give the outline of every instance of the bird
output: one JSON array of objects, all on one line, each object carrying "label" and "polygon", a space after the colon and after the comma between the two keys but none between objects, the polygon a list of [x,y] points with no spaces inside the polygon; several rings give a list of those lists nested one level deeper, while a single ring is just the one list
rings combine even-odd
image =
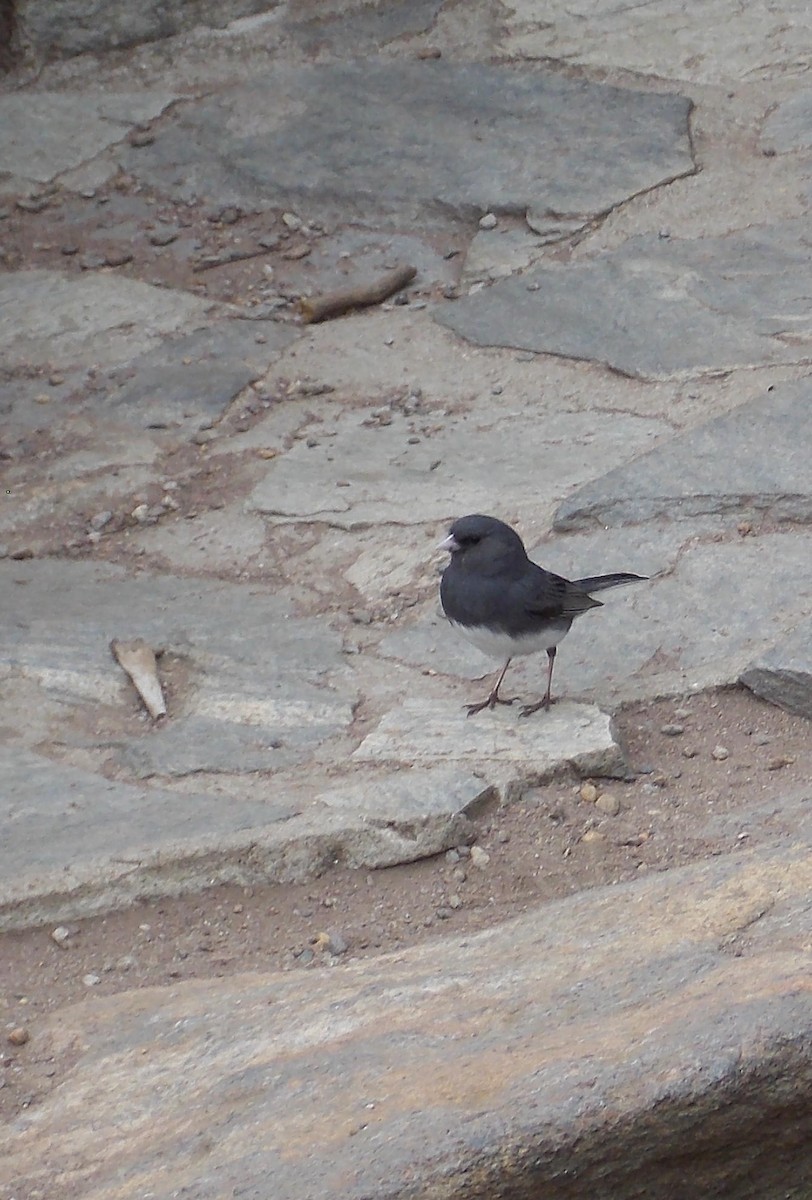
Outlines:
[{"label": "bird", "polygon": [[438,548],[450,552],[451,558],[442,575],[440,590],[441,605],[450,624],[485,654],[505,661],[485,701],[465,706],[469,716],[501,704],[513,704],[519,697],[504,699],[498,692],[513,657],[546,651],[548,662],[546,691],[540,702],[523,706],[520,713],[523,718],[552,705],[551,685],[557,645],[569,631],[576,616],[602,605],[592,594],[619,585],[642,581],[648,577],[627,573],[597,575],[570,581],[535,564],[529,559],[522,539],[512,527],[495,517],[474,513],[455,520]]}]

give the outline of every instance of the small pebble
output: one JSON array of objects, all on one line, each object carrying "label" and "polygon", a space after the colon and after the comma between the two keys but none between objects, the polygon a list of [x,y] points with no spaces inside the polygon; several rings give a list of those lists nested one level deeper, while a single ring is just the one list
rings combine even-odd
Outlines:
[{"label": "small pebble", "polygon": [[467,871],[462,867],[457,865],[452,872],[452,877],[456,883],[464,883],[467,879]]},{"label": "small pebble", "polygon": [[687,759],[691,759],[696,757],[698,752],[694,747],[687,746],[683,747],[681,752],[683,757]]},{"label": "small pebble", "polygon": [[601,812],[611,816],[616,816],[620,811],[620,803],[616,796],[609,793],[603,793],[596,798],[595,805]]},{"label": "small pebble", "polygon": [[774,771],[782,769],[794,763],[794,758],[785,756],[779,756],[770,760],[767,764],[767,769],[770,771]]},{"label": "small pebble", "polygon": [[8,1042],[15,1046],[21,1046],[29,1041],[30,1035],[28,1031],[25,1027],[20,1026],[14,1028],[8,1033],[7,1038]]},{"label": "small pebble", "polygon": [[460,859],[460,855],[457,850],[452,848],[446,852],[445,857],[446,862],[453,864],[459,863]]},{"label": "small pebble", "polygon": [[66,948],[73,931],[69,928],[61,925],[52,930],[51,935],[52,940],[61,948]]},{"label": "small pebble", "polygon": [[335,931],[327,932],[326,940],[323,944],[323,948],[330,954],[334,956],[339,956],[345,954],[348,949],[348,940],[339,932]]},{"label": "small pebble", "polygon": [[179,230],[171,227],[160,227],[149,233],[149,241],[153,246],[160,247],[167,246],[176,240],[179,235]]},{"label": "small pebble", "polygon": [[451,909],[456,910],[461,909],[463,902],[461,898],[458,894],[451,894],[448,898],[448,903]]},{"label": "small pebble", "polygon": [[435,910],[435,916],[441,920],[446,920],[450,918],[452,914],[452,910],[449,907],[441,906]]},{"label": "small pebble", "polygon": [[488,865],[490,861],[490,856],[481,846],[475,845],[470,849],[470,857],[473,865],[482,868]]},{"label": "small pebble", "polygon": [[581,842],[588,844],[598,844],[606,841],[605,835],[595,829],[587,829],[581,837]]},{"label": "small pebble", "polygon": [[721,745],[717,745],[712,752],[712,758],[717,761],[725,761],[729,756],[729,752],[727,748]]},{"label": "small pebble", "polygon": [[109,523],[113,516],[112,511],[106,510],[94,514],[89,523],[91,529],[97,531],[102,529]]},{"label": "small pebble", "polygon": [[296,215],[290,212],[284,212],[282,215],[282,221],[288,229],[295,231],[301,229],[302,223],[301,219]]},{"label": "small pebble", "polygon": [[490,230],[495,228],[498,222],[495,213],[489,212],[481,217],[479,221],[479,228],[483,230]]},{"label": "small pebble", "polygon": [[503,389],[502,385],[497,384],[492,386],[491,390],[491,394],[495,396],[501,395],[503,393]]},{"label": "small pebble", "polygon": [[686,731],[684,725],[675,723],[671,723],[662,725],[660,732],[664,735],[670,737],[677,737],[683,734]]},{"label": "small pebble", "polygon": [[471,858],[471,847],[465,844],[462,844],[456,847],[456,849],[461,859],[467,858]]},{"label": "small pebble", "polygon": [[112,267],[116,267],[121,266],[133,261],[134,256],[132,251],[124,249],[108,251],[104,259],[104,265]]},{"label": "small pebble", "polygon": [[131,517],[140,523],[144,523],[148,520],[149,514],[149,506],[144,503],[140,503],[131,512]]},{"label": "small pebble", "polygon": [[579,794],[582,800],[588,803],[593,803],[597,800],[598,792],[594,784],[588,782],[583,784],[579,790]]},{"label": "small pebble", "polygon": [[752,736],[752,740],[755,745],[763,746],[769,744],[771,738],[769,734],[758,732],[754,732]]},{"label": "small pebble", "polygon": [[82,981],[84,985],[90,987],[98,985],[101,981],[101,977],[98,975],[93,973],[84,974]]}]

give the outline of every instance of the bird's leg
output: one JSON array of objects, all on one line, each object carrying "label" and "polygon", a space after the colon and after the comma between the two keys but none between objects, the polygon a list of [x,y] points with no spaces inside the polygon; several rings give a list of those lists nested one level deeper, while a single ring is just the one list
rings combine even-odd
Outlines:
[{"label": "bird's leg", "polygon": [[512,705],[518,697],[507,699],[501,698],[498,694],[499,688],[502,683],[507,670],[512,659],[508,659],[501,671],[493,687],[485,700],[479,703],[466,706],[468,716],[474,715],[486,708],[492,709],[498,704]]},{"label": "bird's leg", "polygon": [[553,670],[556,653],[556,646],[547,648],[548,663],[547,684],[545,694],[542,700],[536,704],[524,706],[520,712],[520,717],[526,717],[542,709],[549,709],[553,702],[551,694],[551,687]]}]

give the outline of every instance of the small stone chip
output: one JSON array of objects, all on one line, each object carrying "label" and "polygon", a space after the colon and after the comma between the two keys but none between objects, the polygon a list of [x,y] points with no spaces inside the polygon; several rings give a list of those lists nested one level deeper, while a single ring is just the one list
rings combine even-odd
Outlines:
[{"label": "small stone chip", "polygon": [[729,750],[725,747],[721,745],[717,745],[712,752],[712,758],[717,761],[725,761],[729,756]]},{"label": "small stone chip", "polygon": [[675,737],[682,735],[685,731],[684,725],[675,723],[670,723],[662,726],[660,731],[664,736]]},{"label": "small stone chip", "polygon": [[28,1042],[30,1037],[28,1030],[25,1027],[19,1026],[14,1028],[8,1033],[7,1038],[8,1042],[15,1046],[21,1046]]},{"label": "small stone chip", "polygon": [[596,798],[595,805],[600,811],[608,815],[615,816],[619,814],[621,806],[618,798],[610,793],[603,793]]},{"label": "small stone chip", "polygon": [[60,925],[53,929],[50,936],[55,943],[62,948],[66,948],[73,931],[68,927]]},{"label": "small stone chip", "polygon": [[595,803],[598,796],[598,791],[594,784],[589,782],[582,784],[579,793],[581,799],[588,803]]},{"label": "small stone chip", "polygon": [[471,847],[470,855],[471,863],[475,866],[483,868],[490,862],[490,856],[481,846],[475,845]]}]

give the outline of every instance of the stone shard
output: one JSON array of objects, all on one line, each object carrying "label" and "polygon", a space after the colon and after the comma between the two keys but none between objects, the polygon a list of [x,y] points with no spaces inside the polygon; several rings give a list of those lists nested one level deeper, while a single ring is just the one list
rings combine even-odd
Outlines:
[{"label": "stone shard", "polygon": [[805,379],[798,382],[779,384],[765,395],[689,431],[671,438],[663,445],[579,488],[557,508],[554,529],[564,531],[639,523],[663,517],[677,521],[703,515],[734,515],[741,518],[764,517],[775,521],[812,521],[812,425],[808,417],[812,400],[812,381]]},{"label": "stone shard", "polygon": [[812,878],[808,845],[731,855],[576,895],[491,928],[330,969],[202,980],[99,997],[39,1018],[36,1051],[53,1065],[55,1084],[22,1118],[0,1130],[0,1148],[10,1195],[53,1194],[55,1179],[84,1200],[133,1200],[144,1195],[268,1197],[270,1184],[278,1200],[393,1200],[408,1197],[573,1197],[573,1177],[580,1195],[602,1200],[674,1200],[689,1172],[691,1194],[738,1200],[774,1200],[804,1194],[812,1169],[812,1038],[808,901]]},{"label": "stone shard", "polygon": [[391,214],[425,222],[449,219],[471,221],[491,210],[592,214],[602,212],[634,194],[694,170],[688,135],[689,100],[678,95],[637,92],[569,78],[557,72],[527,71],[473,63],[415,62],[368,58],[363,60],[298,67],[273,62],[260,79],[184,107],[148,147],[122,150],[122,162],[141,179],[183,198],[204,194],[221,202],[302,206],[310,213],[374,219]]},{"label": "stone shard", "polygon": [[812,720],[812,619],[803,622],[785,638],[743,671],[739,680],[757,695],[777,706]]},{"label": "stone shard", "polygon": [[436,319],[470,341],[483,346],[503,346],[604,363],[629,376],[656,379],[716,369],[807,361],[811,310],[807,285],[812,264],[808,220],[800,219],[722,236],[683,241],[648,234],[633,237],[617,249],[566,265],[549,266],[501,282],[436,310]]}]

